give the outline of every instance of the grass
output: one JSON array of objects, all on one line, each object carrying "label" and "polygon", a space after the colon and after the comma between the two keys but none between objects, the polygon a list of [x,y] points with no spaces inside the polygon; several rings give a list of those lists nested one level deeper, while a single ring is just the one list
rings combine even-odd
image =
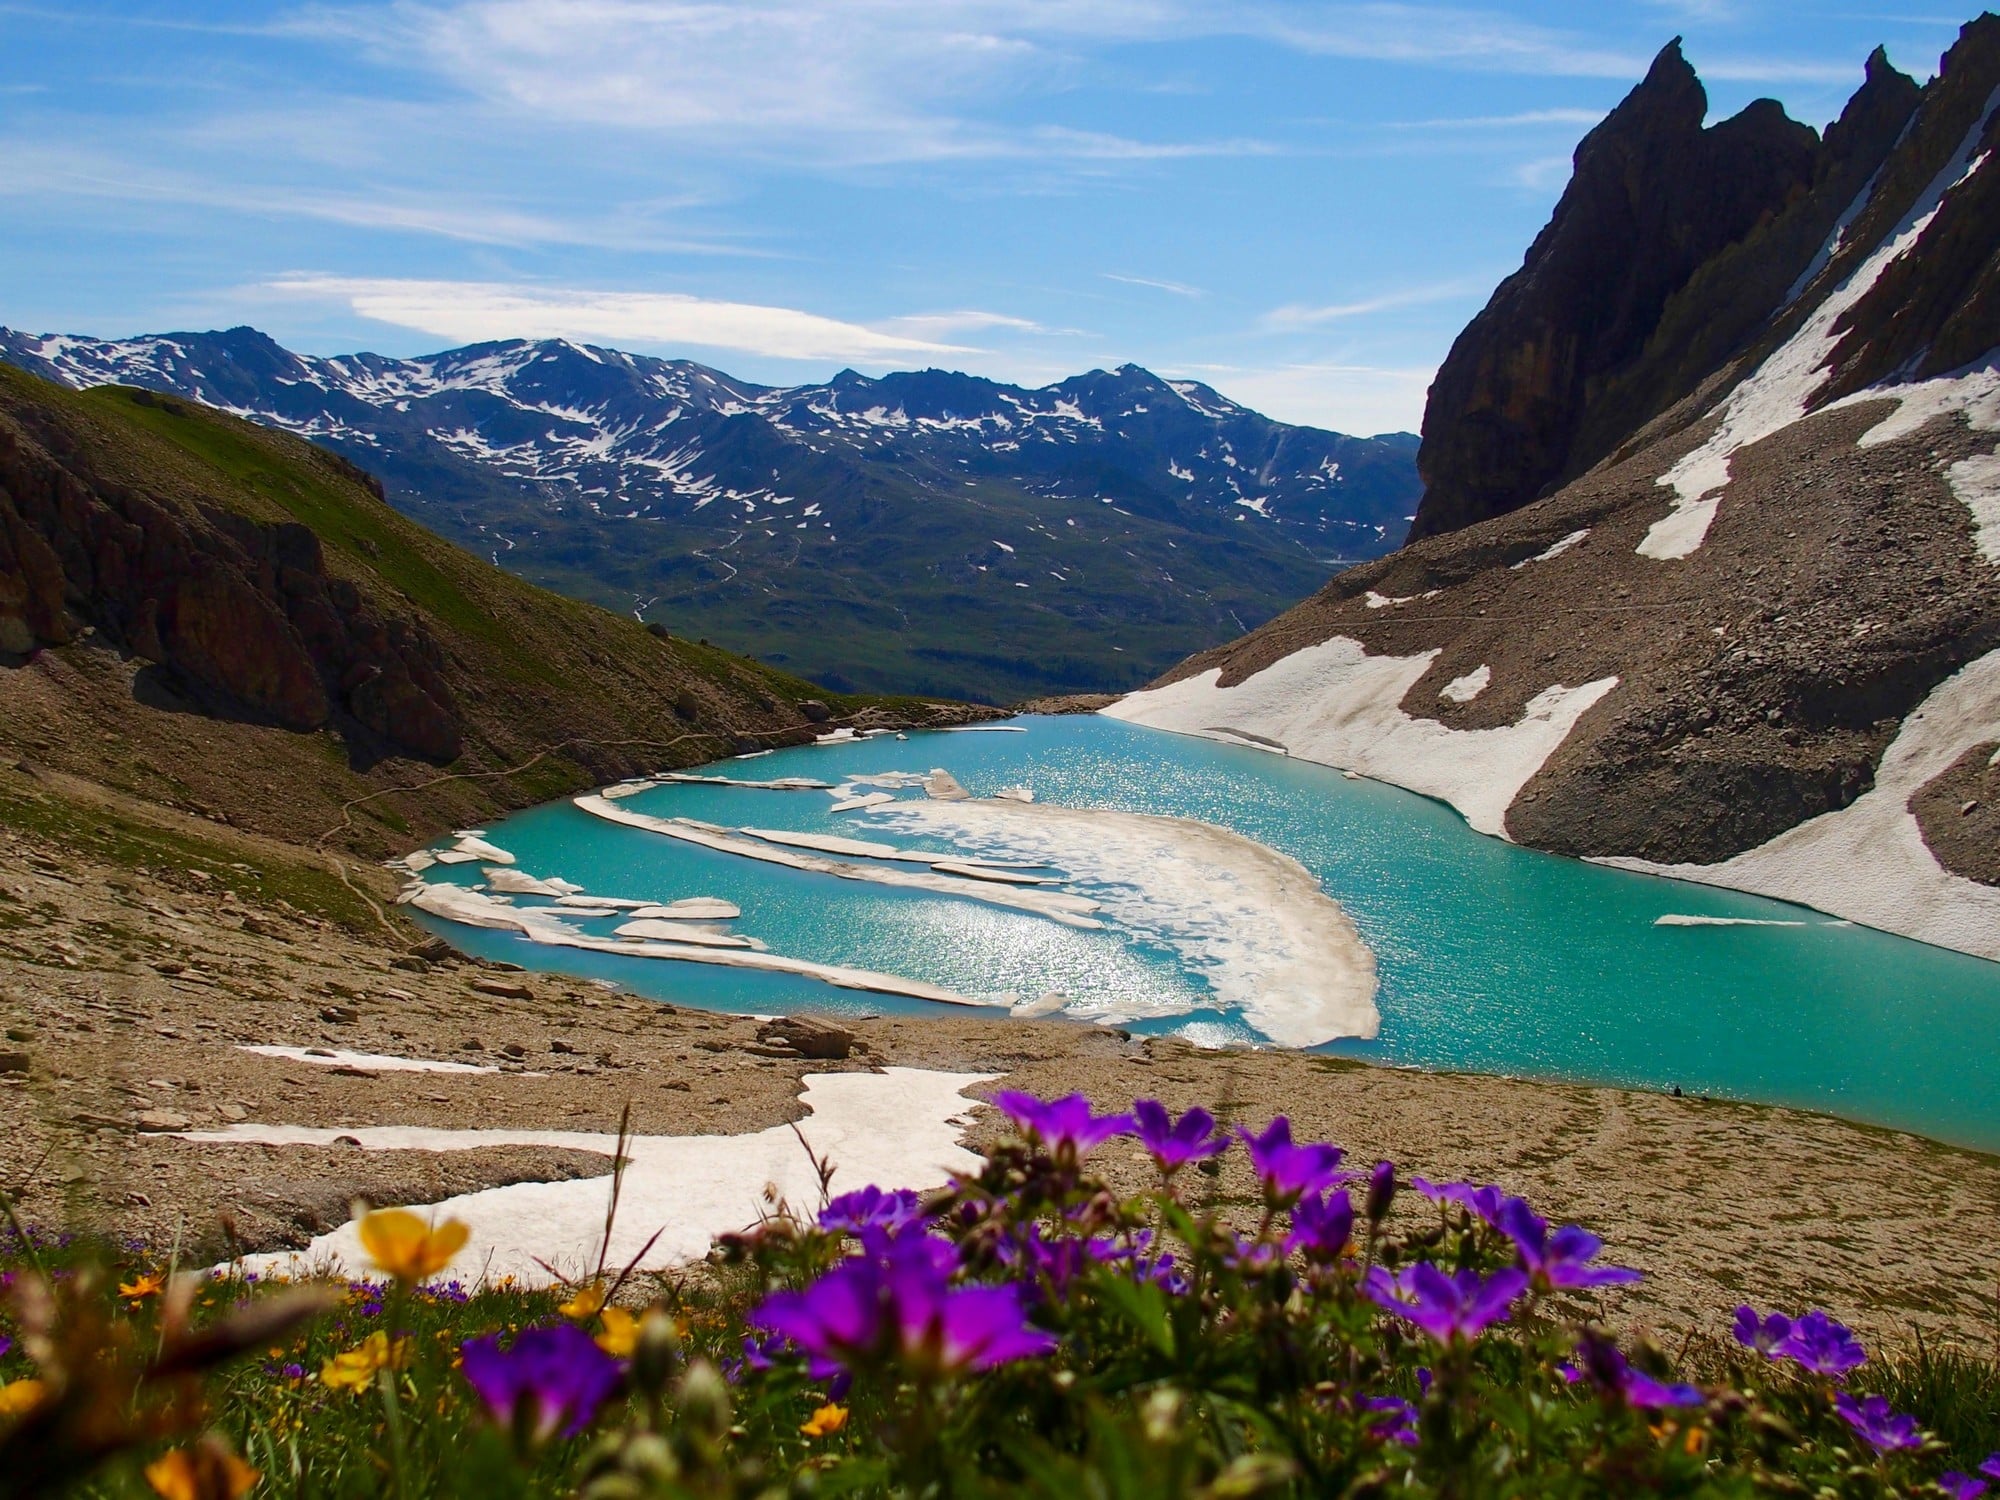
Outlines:
[{"label": "grass", "polygon": [[122,869],[159,868],[200,871],[217,886],[255,902],[283,901],[301,911],[361,932],[374,930],[376,922],[371,908],[333,872],[312,863],[279,860],[252,848],[164,828],[95,804],[87,807],[54,794],[25,789],[11,780],[0,783],[0,825]]}]

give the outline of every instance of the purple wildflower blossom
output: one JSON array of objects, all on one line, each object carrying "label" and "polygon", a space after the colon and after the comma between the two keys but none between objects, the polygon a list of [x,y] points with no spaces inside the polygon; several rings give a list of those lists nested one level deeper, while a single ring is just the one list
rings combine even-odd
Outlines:
[{"label": "purple wildflower blossom", "polygon": [[1573,1381],[1585,1373],[1600,1391],[1617,1397],[1632,1408],[1651,1410],[1667,1407],[1699,1406],[1706,1400],[1700,1389],[1692,1384],[1664,1382],[1631,1364],[1617,1347],[1607,1340],[1588,1337],[1578,1346],[1583,1368],[1564,1367],[1565,1378]]},{"label": "purple wildflower blossom", "polygon": [[1792,1321],[1787,1315],[1775,1312],[1761,1316],[1751,1306],[1743,1305],[1735,1309],[1734,1336],[1740,1344],[1770,1358],[1776,1358],[1776,1349],[1791,1333]]},{"label": "purple wildflower blossom", "polygon": [[1520,1198],[1508,1198],[1500,1205],[1496,1225],[1514,1241],[1521,1260],[1539,1286],[1575,1290],[1634,1283],[1643,1279],[1638,1271],[1614,1266],[1595,1266],[1590,1263],[1603,1248],[1602,1239],[1577,1226],[1563,1226],[1550,1233],[1547,1221],[1534,1213]]},{"label": "purple wildflower blossom", "polygon": [[1475,1338],[1489,1325],[1507,1320],[1514,1301],[1529,1287],[1529,1275],[1515,1267],[1504,1268],[1483,1279],[1472,1270],[1462,1270],[1451,1277],[1429,1262],[1420,1262],[1394,1274],[1379,1266],[1370,1268],[1362,1284],[1366,1294],[1380,1306],[1406,1319],[1442,1344],[1458,1337]]},{"label": "purple wildflower blossom", "polygon": [[1773,1349],[1776,1356],[1790,1359],[1812,1373],[1839,1379],[1866,1361],[1865,1350],[1847,1327],[1833,1320],[1820,1310],[1813,1309],[1794,1322],[1789,1332]]},{"label": "purple wildflower blossom", "polygon": [[753,1323],[783,1335],[812,1358],[850,1369],[891,1355],[932,1374],[987,1369],[1013,1360],[1045,1354],[1055,1347],[1053,1335],[1028,1326],[1018,1286],[950,1287],[947,1266],[918,1239],[876,1241],[868,1253],[848,1259],[802,1291],[773,1292],[752,1316]]},{"label": "purple wildflower blossom", "polygon": [[1262,1185],[1266,1200],[1275,1207],[1287,1207],[1305,1195],[1323,1191],[1342,1177],[1339,1169],[1343,1154],[1340,1148],[1324,1143],[1294,1145],[1288,1117],[1278,1116],[1258,1135],[1240,1131]]},{"label": "purple wildflower blossom", "polygon": [[621,1375],[619,1364],[579,1327],[566,1323],[522,1331],[505,1351],[496,1337],[473,1339],[463,1345],[463,1372],[469,1385],[499,1421],[509,1424],[525,1423],[534,1441],[544,1441],[553,1435],[570,1436],[584,1428],[616,1387]]},{"label": "purple wildflower blossom", "polygon": [[1095,1115],[1086,1096],[1075,1093],[1048,1102],[1019,1091],[999,1091],[992,1097],[994,1105],[1060,1160],[1076,1161],[1109,1138],[1131,1133],[1134,1119],[1126,1114]]},{"label": "purple wildflower blossom", "polygon": [[1322,1196],[1310,1196],[1300,1199],[1291,1211],[1292,1231],[1283,1245],[1287,1254],[1303,1252],[1308,1260],[1324,1264],[1336,1263],[1351,1243],[1355,1215],[1350,1194],[1344,1189]]},{"label": "purple wildflower blossom", "polygon": [[1228,1135],[1216,1132],[1214,1116],[1200,1107],[1190,1108],[1176,1123],[1157,1100],[1140,1100],[1135,1103],[1133,1113],[1134,1133],[1164,1175],[1169,1176],[1190,1162],[1214,1157],[1226,1150],[1229,1143]]},{"label": "purple wildflower blossom", "polygon": [[893,1234],[925,1221],[917,1194],[909,1190],[886,1192],[873,1184],[833,1199],[819,1215],[819,1227],[824,1230],[860,1233],[867,1228],[878,1228]]},{"label": "purple wildflower blossom", "polygon": [[2000,1480],[2000,1451],[1988,1456],[1979,1466],[1979,1474],[1992,1479]]},{"label": "purple wildflower blossom", "polygon": [[1838,1415],[1879,1453],[1919,1447],[1922,1441],[1914,1416],[1894,1412],[1886,1398],[1878,1394],[1860,1398],[1843,1392],[1836,1396],[1835,1405]]},{"label": "purple wildflower blossom", "polygon": [[1472,1216],[1489,1225],[1496,1225],[1501,1207],[1508,1199],[1500,1188],[1494,1185],[1478,1186],[1460,1183],[1437,1184],[1420,1177],[1411,1177],[1410,1184],[1417,1192],[1439,1204],[1456,1203]]},{"label": "purple wildflower blossom", "polygon": [[1381,1414],[1369,1422],[1369,1433],[1379,1441],[1392,1442],[1414,1447],[1418,1444],[1417,1413],[1415,1406],[1403,1398],[1391,1396],[1366,1398],[1363,1403],[1363,1410]]},{"label": "purple wildflower blossom", "polygon": [[9,1352],[13,1346],[13,1341],[10,1336],[0,1335],[0,1357],[4,1357]]},{"label": "purple wildflower blossom", "polygon": [[1986,1480],[1956,1471],[1947,1471],[1938,1478],[1938,1487],[1952,1500],[1977,1500],[1987,1492],[1988,1486]]}]

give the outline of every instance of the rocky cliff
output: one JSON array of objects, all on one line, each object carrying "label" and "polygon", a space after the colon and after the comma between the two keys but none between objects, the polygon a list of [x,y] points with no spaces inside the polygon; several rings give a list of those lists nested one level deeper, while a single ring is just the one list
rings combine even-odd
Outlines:
[{"label": "rocky cliff", "polygon": [[[1514,488],[1499,513],[1429,533],[1391,558],[1346,572],[1314,599],[1232,645],[1196,657],[1111,712],[1196,733],[1225,726],[1451,800],[1484,830],[1556,852],[1623,862],[1776,895],[1925,939],[2000,958],[1994,795],[2000,794],[2000,332],[1994,299],[2000,256],[2000,164],[1992,160],[2000,86],[2000,19],[1968,25],[1932,83],[1920,90],[1872,57],[1862,89],[1768,218],[1716,251],[1665,298],[1638,363],[1572,387],[1594,395],[1569,411],[1570,439],[1508,437],[1441,377],[1426,422],[1427,455],[1488,441],[1520,485],[1546,461],[1558,485],[1540,498]],[[1503,327],[1528,328],[1525,297],[1563,244],[1596,245],[1611,285],[1650,285],[1655,246],[1614,236],[1630,228],[1625,198],[1601,193],[1602,153],[1587,141],[1574,185],[1523,272],[1459,341],[1499,370]],[[1679,111],[1650,105],[1645,128],[1686,146],[1691,112],[1672,52],[1639,90],[1683,99]],[[1630,102],[1604,126],[1631,162],[1657,159]]]}]

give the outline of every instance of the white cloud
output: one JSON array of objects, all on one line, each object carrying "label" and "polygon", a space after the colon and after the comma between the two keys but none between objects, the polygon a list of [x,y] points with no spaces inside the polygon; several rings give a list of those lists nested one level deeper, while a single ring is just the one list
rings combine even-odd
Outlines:
[{"label": "white cloud", "polygon": [[1163,373],[1198,377],[1229,398],[1282,421],[1363,436],[1394,431],[1417,432],[1435,367],[1388,367],[1339,363],[1297,363],[1265,368],[1199,364]]},{"label": "white cloud", "polygon": [[1563,184],[1569,179],[1573,169],[1573,158],[1568,155],[1549,155],[1519,163],[1508,173],[1508,181],[1515,186],[1537,192],[1543,192]]},{"label": "white cloud", "polygon": [[919,338],[787,308],[707,299],[683,294],[573,290],[437,280],[352,278],[301,274],[269,282],[270,289],[291,296],[343,303],[358,316],[466,343],[513,338],[595,339],[617,346],[701,346],[783,359],[892,364],[916,356],[977,353],[977,349]]},{"label": "white cloud", "polygon": [[1180,297],[1197,298],[1207,295],[1204,289],[1173,281],[1143,277],[1113,272],[1100,273],[1105,279],[1166,292]]},{"label": "white cloud", "polygon": [[1408,288],[1354,301],[1325,305],[1290,304],[1271,310],[1259,319],[1260,330],[1273,333],[1292,332],[1333,322],[1368,316],[1380,312],[1480,295],[1490,289],[1491,281],[1484,278],[1457,278],[1452,281]]}]

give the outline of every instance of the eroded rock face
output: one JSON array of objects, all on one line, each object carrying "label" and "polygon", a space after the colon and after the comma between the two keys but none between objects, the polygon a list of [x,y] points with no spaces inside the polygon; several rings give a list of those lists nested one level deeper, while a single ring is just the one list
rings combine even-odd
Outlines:
[{"label": "eroded rock face", "polygon": [[[1438,535],[1514,510],[1587,469],[1667,402],[1676,400],[1768,318],[1890,145],[1915,103],[1916,86],[1877,55],[1868,81],[1825,142],[1770,100],[1758,100],[1732,118],[1704,129],[1707,95],[1676,41],[1662,51],[1645,80],[1579,145],[1572,182],[1519,272],[1507,279],[1454,345],[1431,390],[1418,466],[1426,487],[1409,539]],[[1759,246],[1703,291],[1697,308],[1671,306],[1703,269],[1754,238]],[[1648,348],[1665,325],[1669,334],[1662,348]]]},{"label": "eroded rock face", "polygon": [[462,742],[451,693],[439,675],[440,649],[418,622],[382,615],[351,582],[329,574],[318,538],[304,525],[260,523],[220,506],[144,493],[92,471],[52,426],[0,403],[0,650],[23,655],[39,646],[66,644],[86,624],[169,673],[193,697],[297,732],[320,729],[344,712],[393,748],[443,763],[458,756]]}]

